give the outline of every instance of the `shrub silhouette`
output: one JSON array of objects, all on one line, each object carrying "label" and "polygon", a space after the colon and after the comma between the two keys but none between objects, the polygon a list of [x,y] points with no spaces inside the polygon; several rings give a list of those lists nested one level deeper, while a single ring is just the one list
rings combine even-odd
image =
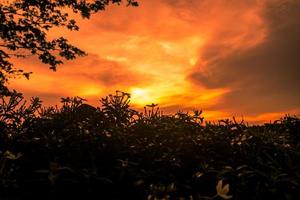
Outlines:
[{"label": "shrub silhouette", "polygon": [[43,199],[80,197],[87,198],[94,196],[104,199],[224,199],[300,199],[300,185],[299,118],[290,116],[286,116],[273,123],[259,126],[249,126],[243,121],[239,122],[234,118],[221,120],[217,123],[204,123],[201,110],[191,114],[182,112],[171,115],[164,115],[156,104],[146,105],[144,112],[135,111],[129,104],[130,94],[119,91],[102,99],[98,108],[86,104],[84,99],[78,97],[70,98],[62,98],[62,106],[44,108],[36,97],[26,104],[22,95],[17,94],[1,99],[0,116],[1,137],[0,142],[0,197],[8,199],[39,198]]}]

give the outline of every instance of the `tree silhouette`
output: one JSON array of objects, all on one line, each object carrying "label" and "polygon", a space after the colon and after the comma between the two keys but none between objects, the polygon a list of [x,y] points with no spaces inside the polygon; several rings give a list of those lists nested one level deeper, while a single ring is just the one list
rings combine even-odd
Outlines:
[{"label": "tree silhouette", "polygon": [[81,15],[82,19],[89,19],[92,14],[102,11],[110,4],[119,4],[125,1],[128,6],[139,6],[135,0],[3,0],[0,4],[0,89],[1,95],[10,92],[5,85],[10,78],[22,75],[29,79],[30,72],[25,72],[21,69],[16,68],[10,60],[13,57],[25,57],[35,55],[42,62],[49,65],[51,70],[55,71],[58,65],[63,63],[62,59],[70,60],[74,59],[78,56],[82,56],[86,53],[69,43],[67,39],[63,37],[56,38],[51,40],[46,36],[48,32],[55,27],[64,27],[72,31],[78,31],[79,28],[75,20],[69,16],[70,10]]}]

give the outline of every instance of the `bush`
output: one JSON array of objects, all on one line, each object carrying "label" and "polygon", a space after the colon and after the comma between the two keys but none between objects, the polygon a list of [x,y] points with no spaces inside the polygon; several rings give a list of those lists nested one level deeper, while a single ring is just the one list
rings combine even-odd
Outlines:
[{"label": "bush", "polygon": [[208,123],[204,124],[201,111],[196,111],[192,114],[179,112],[173,115],[163,115],[155,104],[146,106],[143,113],[130,109],[129,102],[130,95],[126,93],[117,91],[115,95],[102,98],[100,107],[96,108],[84,103],[85,100],[78,97],[70,98],[62,98],[62,107],[42,107],[40,100],[34,97],[29,104],[25,102],[22,96],[16,93],[9,98],[3,98],[0,107],[0,126],[1,130],[0,155],[0,197],[8,199],[39,198],[47,199],[58,198],[68,195],[66,198],[82,196],[87,197],[94,195],[104,199],[300,199],[300,177],[299,118],[287,116],[273,123],[259,126],[249,126],[243,122],[237,122],[235,118],[223,120],[216,124]]}]

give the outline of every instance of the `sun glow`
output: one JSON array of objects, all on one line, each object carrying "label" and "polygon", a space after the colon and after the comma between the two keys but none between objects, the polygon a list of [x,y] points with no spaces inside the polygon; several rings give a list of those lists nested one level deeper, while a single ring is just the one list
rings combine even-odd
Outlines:
[{"label": "sun glow", "polygon": [[141,106],[145,106],[147,104],[153,103],[154,99],[151,94],[151,91],[149,89],[133,88],[132,87],[130,94],[131,92],[131,97],[133,104],[136,104]]},{"label": "sun glow", "polygon": [[82,88],[80,94],[85,97],[94,96],[99,96],[101,93],[101,91],[99,87],[95,86],[90,86]]},{"label": "sun glow", "polygon": [[[10,86],[23,93],[28,97],[33,96],[40,96],[43,101],[52,105],[59,102],[59,97],[72,96],[79,96],[87,100],[89,104],[98,105],[100,98],[119,90],[131,93],[130,105],[135,108],[140,109],[144,106],[152,103],[159,104],[160,108],[173,112],[180,110],[191,110],[195,108],[204,109],[207,118],[212,119],[229,116],[240,108],[247,110],[248,106],[224,103],[230,100],[235,91],[242,91],[244,79],[240,79],[229,71],[228,74],[223,72],[228,63],[242,62],[247,56],[247,52],[254,55],[253,48],[259,45],[267,44],[272,27],[268,26],[269,20],[264,16],[265,8],[264,1],[250,3],[246,1],[232,4],[232,8],[226,1],[211,2],[193,1],[193,7],[188,7],[189,3],[153,0],[139,0],[143,3],[136,9],[121,7],[110,8],[89,20],[82,21],[79,16],[75,17],[81,28],[79,32],[69,32],[62,28],[53,29],[49,35],[50,39],[58,38],[62,36],[68,38],[71,43],[88,53],[88,56],[71,61],[65,61],[64,65],[59,66],[58,71],[54,73],[48,70],[48,66],[41,64],[36,57],[27,57],[23,59],[13,59],[15,66],[24,66],[24,70],[34,72],[29,81],[23,78],[12,80]],[[247,118],[251,121],[260,121],[264,118],[275,118],[262,112],[260,116],[254,114]],[[228,79],[224,86],[217,83]],[[244,72],[241,67],[235,73]],[[153,10],[157,14],[153,21]],[[242,95],[240,101],[245,101]],[[247,76],[247,81],[252,78]]]}]

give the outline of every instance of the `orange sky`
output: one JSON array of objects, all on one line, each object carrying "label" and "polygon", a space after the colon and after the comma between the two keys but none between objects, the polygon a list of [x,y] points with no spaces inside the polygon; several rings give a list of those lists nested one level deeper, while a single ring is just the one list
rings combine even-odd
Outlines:
[{"label": "orange sky", "polygon": [[233,116],[243,116],[247,120],[253,122],[262,121],[277,118],[287,113],[300,114],[299,78],[295,74],[299,73],[299,57],[294,52],[300,49],[298,33],[300,29],[295,26],[300,25],[299,2],[291,0],[283,5],[282,1],[272,0],[248,0],[244,1],[236,0],[140,0],[140,7],[132,8],[124,6],[111,6],[105,11],[93,16],[91,20],[79,20],[80,32],[74,32],[58,29],[49,33],[52,38],[63,36],[67,38],[74,44],[87,52],[88,56],[67,62],[59,67],[57,72],[52,72],[35,58],[15,61],[16,65],[33,72],[30,80],[20,79],[12,82],[11,86],[23,92],[28,96],[40,96],[47,105],[59,103],[60,97],[69,96],[80,96],[88,99],[91,104],[97,105],[99,98],[117,90],[122,90],[132,94],[132,103],[135,107],[142,108],[145,104],[158,103],[164,112],[172,112],[183,110],[203,109],[205,117],[209,119],[216,119]]}]

